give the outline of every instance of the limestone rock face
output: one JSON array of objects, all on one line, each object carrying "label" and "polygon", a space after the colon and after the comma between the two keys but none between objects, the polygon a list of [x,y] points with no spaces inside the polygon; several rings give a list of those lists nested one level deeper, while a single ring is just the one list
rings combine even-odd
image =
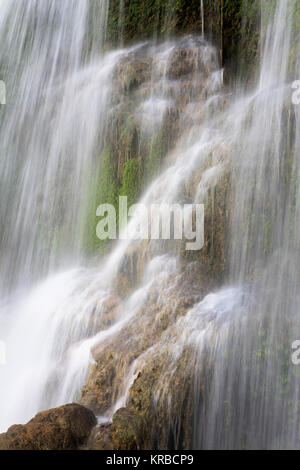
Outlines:
[{"label": "limestone rock face", "polygon": [[97,421],[92,411],[84,407],[77,404],[69,404],[58,408],[46,411],[40,413],[25,425],[14,425],[4,434],[0,435],[0,450],[75,450],[85,444],[91,432]]},{"label": "limestone rock face", "polygon": [[[192,159],[194,145],[207,130],[206,121],[228,111],[230,100],[224,92],[217,51],[199,37],[187,36],[171,43],[172,47],[161,45],[153,48],[149,42],[134,48],[116,66],[113,78],[114,91],[113,100],[114,105],[106,143],[107,170],[113,168],[113,180],[101,181],[100,187],[109,188],[102,202],[117,201],[119,195],[127,194],[131,203],[138,202],[138,195],[146,190],[151,192],[151,201],[161,201],[173,180],[164,176],[166,167],[175,167],[179,159],[182,163],[180,184],[176,183],[176,201],[181,205],[197,202],[205,204],[205,237],[203,249],[196,252],[186,250],[186,239],[174,243],[162,240],[133,241],[128,245],[118,266],[116,277],[112,285],[113,294],[104,313],[96,322],[100,332],[117,318],[129,318],[124,325],[95,345],[92,351],[93,362],[79,401],[108,422],[94,429],[88,444],[91,449],[112,449],[116,450],[190,448],[193,429],[193,412],[195,381],[194,366],[197,355],[193,346],[184,342],[179,320],[185,318],[194,305],[203,300],[207,294],[220,285],[227,268],[227,234],[231,219],[232,191],[230,159],[233,151],[230,138],[220,138],[217,130],[213,129],[209,139],[210,145],[199,148],[199,158]],[[167,254],[176,261],[176,269],[170,267],[150,283],[147,274],[151,260]],[[143,302],[132,305],[131,301],[138,290],[143,293]],[[160,182],[148,188],[151,181]],[[119,187],[113,186],[114,181],[119,181]],[[116,190],[111,197],[112,186]],[[222,130],[222,117],[219,124]]]},{"label": "limestone rock face", "polygon": [[141,416],[128,408],[121,408],[114,415],[112,424],[103,424],[96,428],[89,439],[88,446],[89,450],[109,450],[124,451],[122,450],[131,451],[138,450],[143,447],[144,422]]}]

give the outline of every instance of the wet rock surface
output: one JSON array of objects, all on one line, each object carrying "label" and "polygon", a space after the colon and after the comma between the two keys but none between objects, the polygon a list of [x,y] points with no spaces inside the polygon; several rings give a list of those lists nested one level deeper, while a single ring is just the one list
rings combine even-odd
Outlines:
[{"label": "wet rock surface", "polygon": [[[146,288],[143,281],[147,267],[152,260],[167,253],[177,261],[176,269],[168,271],[165,277],[158,275],[151,285],[143,302],[121,329],[94,347],[92,353],[94,361],[87,381],[82,390],[80,402],[89,407],[107,423],[96,427],[89,440],[88,447],[92,449],[189,449],[192,444],[195,373],[196,350],[185,339],[181,340],[182,330],[179,323],[198,302],[221,283],[226,266],[226,235],[229,222],[232,194],[227,163],[231,145],[216,141],[214,149],[208,150],[182,182],[177,191],[177,200],[184,204],[193,202],[198,192],[200,201],[205,203],[205,241],[203,249],[198,252],[187,252],[185,248],[186,240],[172,243],[150,240],[130,243],[119,267],[114,286],[120,318],[126,318],[132,296]],[[150,159],[159,154],[160,160],[152,162],[154,167],[148,176],[152,178],[167,165],[175,164],[177,155],[184,152],[178,137],[190,148],[198,138],[202,122],[217,110],[226,108],[229,100],[221,92],[222,77],[219,70],[215,50],[199,38],[186,37],[176,43],[171,43],[154,54],[148,44],[134,50],[123,59],[115,71],[115,112],[109,138],[111,159],[117,163],[117,173],[120,178],[126,165],[123,157],[131,159],[139,155],[143,177]],[[152,112],[155,123],[161,118],[159,130],[152,126]],[[148,101],[151,94],[161,97],[165,99]],[[210,105],[206,106],[208,96],[214,96]],[[185,158],[190,159],[191,155],[187,153]],[[161,198],[159,192],[154,197]]]},{"label": "wet rock surface", "polygon": [[25,425],[17,425],[13,426],[4,434],[0,435],[0,450],[75,450],[85,444],[93,428],[97,422],[96,418],[92,411],[77,404],[70,404],[58,408],[46,411],[40,413]]},{"label": "wet rock surface", "polygon": [[121,450],[130,451],[139,450],[143,442],[142,437],[144,430],[143,426],[144,424],[141,416],[128,408],[122,408],[116,412],[113,418],[113,422],[110,424],[104,424],[97,427],[92,434],[88,443],[88,448],[91,450]]},{"label": "wet rock surface", "polygon": [[[164,284],[160,280],[150,288],[145,304],[134,317],[120,332],[94,348],[93,355],[95,361],[86,384],[82,390],[81,403],[91,408],[98,415],[109,417],[113,415],[113,424],[101,425],[93,432],[88,445],[92,449],[117,449],[121,450],[150,449],[157,445],[162,449],[177,448],[188,448],[192,427],[193,392],[195,352],[192,347],[180,346],[178,342],[182,331],[178,330],[176,324],[177,320],[184,317],[191,307],[205,296],[213,286],[213,282],[204,268],[202,273],[197,263],[181,266],[181,274],[171,275],[165,279]],[[117,402],[121,408],[114,415],[114,407]]]},{"label": "wet rock surface", "polygon": [[[219,178],[204,178],[205,172],[220,161],[224,162],[230,150],[216,147],[213,155],[210,151],[185,179],[178,190],[178,200],[192,203],[202,180],[206,206],[206,227],[205,246],[198,254],[185,252],[185,240],[168,246],[166,242],[148,240],[131,244],[122,258],[112,291],[98,310],[96,306],[90,322],[94,332],[103,332],[112,328],[133,309],[132,301],[139,292],[146,289],[147,295],[134,314],[121,328],[94,347],[92,353],[94,361],[87,381],[82,390],[80,402],[107,423],[96,426],[94,415],[86,415],[85,408],[69,410],[68,419],[62,409],[41,413],[25,426],[12,427],[6,434],[0,437],[0,447],[12,449],[75,449],[84,444],[87,448],[96,450],[177,449],[191,449],[195,379],[194,375],[196,355],[194,347],[181,340],[182,331],[176,324],[220,282],[226,266],[226,232],[231,195],[228,175],[222,166]],[[228,106],[225,98],[214,99],[210,107],[205,107],[207,96],[214,95],[219,86],[218,62],[213,49],[205,42],[188,37],[169,48],[165,47],[155,55],[149,44],[136,49],[120,60],[113,77],[114,84],[113,105],[106,140],[106,147],[101,156],[103,177],[99,184],[104,190],[100,202],[115,202],[120,194],[127,194],[131,203],[137,202],[140,193],[161,171],[164,164],[172,165],[176,159],[176,152],[182,151],[177,137],[182,136],[190,147],[199,133],[199,127],[208,114]],[[167,252],[177,260],[176,270],[166,269],[166,275],[157,277],[147,289],[143,283],[149,262]],[[158,100],[148,100],[152,94],[158,96]]]}]

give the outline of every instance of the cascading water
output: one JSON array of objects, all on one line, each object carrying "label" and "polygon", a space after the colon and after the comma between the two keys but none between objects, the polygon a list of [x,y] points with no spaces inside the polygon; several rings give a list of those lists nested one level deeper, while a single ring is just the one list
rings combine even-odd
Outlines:
[{"label": "cascading water", "polygon": [[[124,347],[127,360],[120,362],[116,385],[106,406],[98,408],[107,420],[130,400],[130,390],[142,370],[165,354],[169,361],[153,389],[153,409],[167,408],[172,447],[181,447],[177,417],[173,415],[171,385],[175,381],[182,353],[193,348],[193,363],[189,368],[194,375],[192,448],[276,448],[299,447],[299,426],[297,422],[299,383],[295,369],[289,361],[290,345],[297,337],[300,299],[297,289],[300,280],[298,235],[300,204],[297,183],[299,179],[299,111],[292,106],[288,70],[293,1],[280,0],[267,28],[259,84],[255,91],[228,104],[230,97],[222,92],[223,72],[219,67],[216,50],[202,39],[190,37],[157,45],[151,42],[105,54],[101,53],[106,29],[108,2],[80,0],[71,2],[26,0],[17,2],[3,1],[0,18],[0,35],[11,55],[1,57],[12,104],[3,110],[1,126],[1,269],[0,338],[6,341],[8,364],[1,368],[0,409],[0,429],[5,431],[9,425],[29,420],[37,411],[79,399],[82,386],[89,381],[90,368],[105,352]],[[213,194],[224,176],[231,172],[231,195],[228,285],[205,296],[198,284],[193,262],[184,273],[178,256],[181,246],[153,241],[142,242],[120,241],[101,265],[90,267],[84,246],[85,226],[89,211],[89,182],[98,169],[98,159],[105,145],[110,116],[116,108],[114,75],[116,67],[125,63],[127,69],[141,54],[151,65],[150,78],[135,99],[134,115],[141,128],[140,145],[152,138],[162,127],[166,116],[179,115],[178,139],[163,168],[142,197],[143,204],[192,202],[210,204],[212,215],[218,208]],[[117,297],[119,279],[124,271],[129,276],[129,263],[140,265],[140,277],[123,299]],[[187,60],[188,74],[180,81],[174,63]],[[130,222],[131,231],[139,230],[140,220],[137,212]],[[122,41],[122,19],[124,4],[121,0],[119,28]],[[212,237],[209,249],[211,254],[219,242]],[[81,398],[91,404],[88,392],[84,391]],[[155,336],[162,323],[160,337]]]},{"label": "cascading water", "polygon": [[[93,168],[93,152],[105,121],[106,104],[109,99],[109,78],[116,57],[112,56],[102,63],[98,58],[104,37],[95,37],[93,44],[88,44],[87,36],[90,14],[104,36],[108,3],[104,1],[99,3],[97,12],[90,12],[90,2],[78,0],[64,5],[49,1],[27,1],[1,3],[1,34],[3,45],[1,61],[11,102],[3,112],[1,128],[2,151],[4,156],[1,160],[1,188],[2,192],[1,219],[3,226],[1,241],[2,260],[1,265],[1,289],[4,295],[18,285],[30,284],[32,278],[40,278],[64,259],[71,258],[76,263],[80,255],[80,202],[84,197],[84,182]],[[88,107],[90,120],[83,118]],[[63,256],[59,255],[59,246],[63,251]]]},{"label": "cascading water", "polygon": [[[80,282],[80,273],[63,274],[49,281],[48,288],[35,289],[26,301],[23,296],[34,283],[63,266],[77,266],[82,255],[82,219],[87,177],[94,171],[95,151],[104,132],[107,108],[111,90],[109,81],[118,53],[101,58],[101,48],[104,41],[108,2],[104,1],[97,5],[84,0],[74,1],[63,4],[57,1],[26,1],[19,2],[1,1],[1,22],[0,33],[3,44],[1,60],[10,101],[7,107],[2,110],[1,133],[1,242],[1,336],[6,339],[8,357],[15,358],[10,365],[1,370],[1,397],[12,406],[3,407],[1,429],[12,423],[11,419],[22,420],[28,418],[36,406],[47,380],[42,371],[45,366],[45,356],[49,359],[56,339],[58,356],[61,341],[57,335],[55,324],[51,341],[46,318],[50,319],[67,292],[73,290],[70,284]],[[74,338],[80,339],[88,330],[88,326],[78,327],[74,321]],[[18,412],[18,394],[28,387],[28,396]],[[96,31],[93,43],[89,43],[87,34],[91,25],[91,16]],[[36,394],[29,391],[34,381]],[[52,290],[51,301],[46,292]],[[19,356],[21,346],[24,361]],[[66,343],[70,333],[66,333]],[[66,288],[61,289],[62,281]],[[29,332],[35,335],[35,341]]]},{"label": "cascading water", "polygon": [[[129,315],[117,316],[112,326],[106,331],[98,333],[101,320],[102,305],[110,298],[110,285],[129,243],[122,243],[102,269],[93,270],[78,268],[83,262],[84,251],[82,241],[84,229],[88,180],[95,171],[106,129],[109,108],[113,89],[111,79],[114,68],[119,61],[134,52],[134,48],[101,55],[107,11],[107,2],[99,2],[98,9],[92,8],[90,2],[80,0],[64,6],[57,2],[19,2],[17,6],[7,2],[2,13],[2,35],[9,43],[10,57],[2,58],[6,69],[5,78],[14,103],[4,111],[1,129],[3,147],[9,157],[1,160],[3,181],[1,215],[3,226],[1,242],[2,261],[1,268],[2,305],[1,312],[1,335],[5,340],[9,362],[1,371],[1,430],[16,422],[25,422],[38,410],[68,402],[76,398],[87,377],[91,347],[115,332],[134,314],[147,292],[148,278],[140,296],[135,292],[124,307]],[[147,54],[153,54],[157,63],[157,78],[161,77],[157,91],[151,88],[149,96],[137,111],[137,116],[142,119],[143,110],[150,106],[156,114],[159,100],[167,104],[166,96],[171,90],[164,90],[165,74],[164,69],[176,45],[171,43],[156,50],[151,44]],[[213,49],[203,43],[203,61],[207,62],[207,67],[214,66]],[[95,29],[102,31],[102,36],[96,35],[91,45],[86,33],[92,17]],[[150,201],[154,194],[160,194],[159,181],[145,198]],[[170,172],[175,184],[179,183],[177,174],[181,167],[177,165]],[[25,51],[21,61],[20,51]],[[15,63],[19,64],[18,69],[13,68]],[[39,279],[49,277],[42,283]],[[161,183],[166,185],[166,176]]]},{"label": "cascading water", "polygon": [[291,360],[291,346],[299,333],[299,296],[297,289],[299,282],[299,190],[297,183],[299,172],[299,120],[298,111],[291,103],[291,85],[288,78],[288,70],[291,45],[291,26],[295,3],[280,1],[277,6],[274,16],[267,29],[259,85],[249,100],[239,102],[244,116],[235,129],[233,162],[234,170],[234,194],[233,221],[230,237],[230,282],[247,283],[247,306],[244,301],[238,306],[239,318],[232,320],[230,326],[222,332],[212,356],[215,362],[211,382],[206,389],[210,399],[205,412],[206,420],[202,423],[198,422],[195,445],[207,448],[297,448],[299,444],[299,420],[297,406],[299,387],[299,375]]}]

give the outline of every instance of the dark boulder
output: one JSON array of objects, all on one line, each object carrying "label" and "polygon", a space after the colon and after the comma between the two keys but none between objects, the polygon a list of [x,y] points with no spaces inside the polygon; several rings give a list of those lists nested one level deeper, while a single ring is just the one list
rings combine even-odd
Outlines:
[{"label": "dark boulder", "polygon": [[77,404],[69,404],[58,408],[46,411],[40,413],[25,425],[14,425],[4,434],[0,435],[0,450],[75,450],[85,444],[92,430],[97,424],[96,418],[92,411],[84,407]]}]

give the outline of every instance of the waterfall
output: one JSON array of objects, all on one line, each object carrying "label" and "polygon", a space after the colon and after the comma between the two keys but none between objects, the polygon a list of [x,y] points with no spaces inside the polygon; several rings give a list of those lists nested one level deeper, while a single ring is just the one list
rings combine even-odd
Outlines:
[{"label": "waterfall", "polygon": [[[213,332],[211,323],[206,337],[196,333],[204,307],[201,303],[195,308],[199,319],[194,326],[198,343],[198,361],[206,360],[214,364],[211,371],[211,380],[205,392],[209,398],[204,409],[199,390],[196,394],[195,434],[194,441],[195,448],[253,449],[258,448],[295,448],[299,446],[299,418],[297,408],[299,393],[299,375],[291,360],[291,345],[299,335],[299,294],[297,288],[299,284],[299,189],[296,182],[299,174],[299,112],[291,103],[291,84],[288,74],[289,56],[291,48],[291,30],[294,2],[280,1],[267,28],[259,84],[253,94],[236,102],[234,111],[238,117],[233,129],[234,204],[232,228],[230,234],[230,282],[244,293],[235,307],[227,309],[227,304],[239,298],[230,291],[219,293],[220,306],[213,305],[208,311],[212,318],[226,314],[226,323],[221,328],[213,347],[209,346]],[[205,379],[199,375],[199,385]]]},{"label": "waterfall", "polygon": [[[289,59],[294,1],[279,0],[266,30],[258,86],[250,92],[230,95],[225,91],[217,50],[204,40],[204,6],[201,0],[202,37],[192,36],[160,42],[148,41],[110,52],[104,52],[109,4],[107,0],[92,2],[85,0],[1,0],[0,35],[3,45],[0,54],[8,96],[8,105],[1,109],[0,175],[1,180],[0,223],[1,284],[0,337],[6,344],[7,365],[0,365],[0,430],[5,431],[11,424],[24,423],[40,410],[79,400],[90,406],[96,399],[90,393],[97,368],[114,350],[125,357],[118,362],[118,377],[107,403],[98,413],[99,421],[109,421],[117,410],[127,404],[133,384],[149,363],[160,363],[161,374],[153,388],[153,410],[165,410],[174,447],[180,447],[180,430],[171,405],[177,392],[171,389],[186,351],[192,351],[193,362],[188,366],[186,383],[192,382],[192,424],[191,447],[197,449],[226,448],[299,448],[299,375],[290,360],[291,343],[299,338],[299,305],[300,257],[298,229],[300,216],[299,177],[299,111],[291,102]],[[216,200],[217,189],[230,176],[231,190],[223,193],[231,205],[224,221],[228,226],[228,267],[224,284],[216,286],[211,280],[214,265],[206,266],[201,257],[182,262],[180,258],[181,245],[152,240],[146,241],[120,240],[106,257],[91,259],[85,245],[85,225],[89,222],[91,186],[96,183],[113,113],[126,101],[127,83],[118,83],[118,70],[131,71],[142,57],[152,68],[131,103],[134,118],[140,127],[139,151],[150,142],[150,155],[155,137],[169,117],[178,120],[177,135],[164,163],[149,183],[139,201],[148,207],[153,203],[182,204],[186,201],[205,204],[211,231],[215,234],[214,215],[224,201]],[[212,234],[205,256],[212,258],[221,243]],[[120,0],[119,39],[123,42],[124,1]],[[128,226],[132,233],[138,230],[141,220],[137,210]],[[126,285],[126,294],[121,297],[121,281],[130,283],[133,269],[134,285]]]},{"label": "waterfall", "polygon": [[[2,259],[1,266],[1,289],[4,295],[19,286],[30,285],[31,280],[45,276],[68,258],[76,263],[82,251],[80,244],[80,201],[84,199],[85,179],[94,168],[93,157],[99,145],[99,127],[104,127],[106,105],[110,91],[107,78],[113,67],[114,56],[102,63],[100,57],[104,37],[108,3],[104,1],[98,4],[98,11],[90,11],[91,4],[87,1],[75,0],[63,6],[59,2],[26,0],[18,2],[2,2],[0,32],[2,40],[1,63],[4,70],[4,76],[11,102],[3,111],[1,126],[1,183],[2,197],[0,210],[2,227],[1,246]],[[99,30],[92,43],[89,38],[90,18],[92,14],[95,30]],[[87,106],[89,110],[89,120],[81,118]],[[82,86],[88,81],[89,87]]]},{"label": "waterfall", "polygon": [[[1,244],[1,338],[5,339],[12,364],[1,369],[1,399],[12,404],[12,415],[17,421],[30,418],[31,411],[36,411],[37,396],[32,393],[33,410],[30,406],[30,396],[20,406],[20,415],[17,410],[19,398],[14,401],[26,384],[31,388],[34,381],[45,384],[47,377],[43,377],[43,345],[51,354],[57,330],[54,326],[52,340],[45,345],[45,336],[50,325],[45,323],[47,314],[49,320],[65,293],[71,293],[77,282],[78,273],[60,274],[47,284],[53,295],[51,301],[43,287],[38,294],[33,286],[51,273],[77,266],[83,254],[82,242],[83,208],[88,178],[95,170],[95,156],[101,153],[101,140],[105,127],[107,107],[111,92],[110,77],[119,52],[103,57],[101,51],[105,34],[108,1],[91,4],[88,0],[76,0],[63,4],[58,1],[25,1],[1,2],[0,34],[2,39],[1,62],[4,66],[4,76],[10,99],[7,107],[2,109],[1,132]],[[81,332],[74,324],[74,337],[78,340],[91,328],[85,324]],[[1,429],[12,423],[4,421],[10,407],[3,407]],[[31,370],[38,354],[40,361],[40,376]],[[23,294],[32,288],[33,292],[28,296],[28,311],[25,306]],[[23,361],[19,356],[18,343],[23,345]],[[90,41],[91,16],[95,33]],[[38,307],[36,294],[43,304]],[[66,287],[73,279],[74,287]],[[66,289],[59,287],[62,279]],[[36,390],[42,390],[37,382]],[[37,316],[34,321],[34,310]]]},{"label": "waterfall", "polygon": [[[98,171],[99,160],[103,147],[114,90],[111,78],[116,65],[122,60],[130,59],[143,45],[104,54],[101,49],[105,35],[108,2],[92,3],[80,0],[62,6],[60,1],[32,2],[7,3],[1,14],[1,36],[6,38],[10,55],[4,58],[9,95],[14,97],[14,103],[5,109],[1,127],[2,145],[1,174],[3,179],[1,209],[2,236],[1,241],[1,280],[2,298],[0,318],[1,336],[6,342],[8,362],[1,369],[1,429],[5,430],[11,424],[28,420],[39,410],[62,404],[79,398],[80,390],[88,375],[92,348],[117,332],[140,308],[152,282],[146,271],[144,285],[127,300],[124,309],[129,314],[117,315],[110,328],[103,328],[102,313],[112,294],[111,286],[128,248],[129,241],[122,242],[103,266],[91,269],[83,246],[84,230],[89,181]],[[208,82],[208,87],[214,88],[217,74],[216,55],[211,46],[188,39],[183,44],[168,43],[156,48],[149,44],[147,54],[153,54],[156,65],[153,69],[157,86],[149,88],[149,94],[137,110],[137,115],[142,122],[145,115],[153,124],[158,112],[164,114],[172,105],[166,96],[174,93],[174,85],[170,82],[166,88],[166,65],[178,47],[200,47],[203,56],[196,56],[191,60],[212,72],[212,83]],[[173,166],[147,193],[144,201],[150,201],[159,195],[171,177],[174,182],[173,189],[181,183],[178,177],[183,164]],[[92,43],[88,34],[92,19],[93,29],[97,30]],[[157,272],[169,271],[164,257]],[[132,227],[138,225],[138,220],[133,220]],[[169,190],[166,200],[173,197]]]}]

